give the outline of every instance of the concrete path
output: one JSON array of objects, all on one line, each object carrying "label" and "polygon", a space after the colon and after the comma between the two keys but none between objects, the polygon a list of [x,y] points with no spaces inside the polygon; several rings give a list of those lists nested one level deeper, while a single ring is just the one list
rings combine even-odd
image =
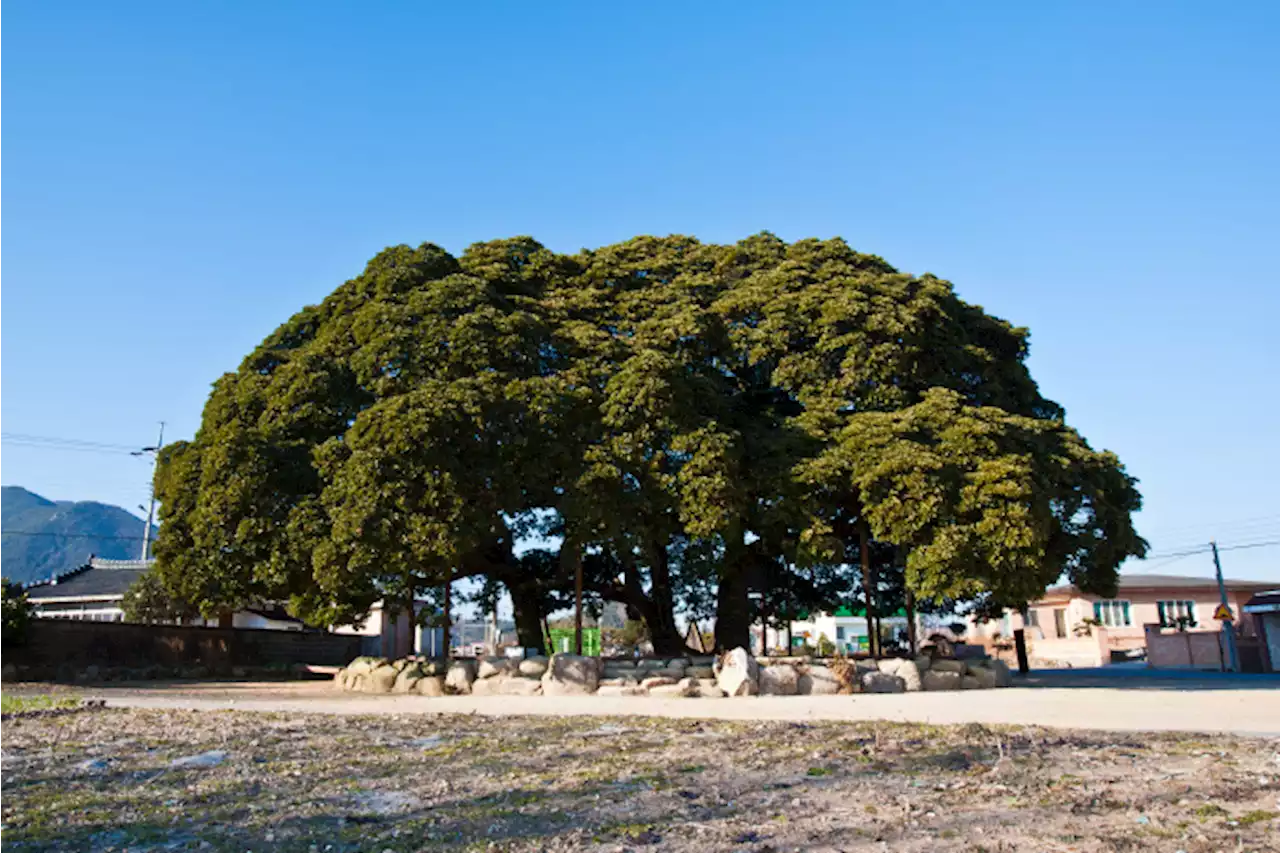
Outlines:
[{"label": "concrete path", "polygon": [[416,696],[351,694],[337,691],[327,682],[275,683],[210,683],[85,688],[76,692],[121,707],[353,714],[470,713],[493,716],[536,715],[654,716],[746,720],[877,720],[956,724],[969,723],[1041,725],[1051,727],[1129,731],[1181,731],[1280,736],[1280,679],[1270,678],[1246,684],[1166,681],[1155,686],[1058,686],[1066,677],[1040,679],[1033,675],[1026,685],[1002,690],[887,695],[760,697],[732,699],[684,699],[649,697],[420,697]]}]

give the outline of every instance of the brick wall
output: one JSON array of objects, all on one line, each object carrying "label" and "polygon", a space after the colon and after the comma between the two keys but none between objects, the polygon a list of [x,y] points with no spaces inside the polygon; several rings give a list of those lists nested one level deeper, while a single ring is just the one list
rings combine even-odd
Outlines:
[{"label": "brick wall", "polygon": [[64,620],[32,619],[24,646],[4,649],[5,662],[23,665],[55,667],[63,664],[140,667],[156,664],[168,666],[204,666],[214,671],[223,671],[233,666],[259,666],[271,664],[303,664],[344,666],[360,654],[361,637],[317,632],[278,631],[255,629],[150,625]]}]

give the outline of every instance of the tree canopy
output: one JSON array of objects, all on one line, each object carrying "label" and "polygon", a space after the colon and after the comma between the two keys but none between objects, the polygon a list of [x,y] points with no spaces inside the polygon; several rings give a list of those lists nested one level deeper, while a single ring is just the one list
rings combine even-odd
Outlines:
[{"label": "tree canopy", "polygon": [[397,608],[457,578],[476,577],[511,594],[522,644],[538,646],[547,609],[564,603],[579,567],[588,597],[624,603],[662,652],[683,647],[675,613],[715,614],[718,645],[744,645],[755,618],[783,619],[882,586],[886,572],[919,601],[965,601],[987,608],[1025,604],[1064,573],[1087,591],[1110,592],[1123,559],[1145,552],[1130,520],[1141,498],[1116,456],[1094,450],[1065,422],[1062,408],[1041,396],[1026,367],[1028,333],[959,299],[950,283],[930,275],[910,276],[838,239],[790,242],[763,233],[732,245],[708,245],[688,237],[644,237],[571,255],[556,254],[527,237],[476,244],[456,258],[433,244],[387,248],[320,304],[302,309],[214,385],[196,438],[164,448],[155,481],[163,518],[155,553],[165,585],[209,615],[261,599],[288,600],[296,614],[323,625],[353,621],[380,599]]}]

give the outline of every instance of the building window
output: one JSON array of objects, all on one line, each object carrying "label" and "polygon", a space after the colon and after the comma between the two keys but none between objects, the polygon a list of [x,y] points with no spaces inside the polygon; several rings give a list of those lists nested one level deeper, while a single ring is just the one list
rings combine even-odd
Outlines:
[{"label": "building window", "polygon": [[836,637],[837,641],[841,641],[845,640],[845,627],[836,627]]},{"label": "building window", "polygon": [[1131,625],[1130,602],[1126,600],[1111,600],[1094,602],[1094,618],[1102,625],[1106,627],[1127,627]]},{"label": "building window", "polygon": [[1159,620],[1161,627],[1178,627],[1180,623],[1188,627],[1197,627],[1197,623],[1194,600],[1162,600],[1157,603]]}]

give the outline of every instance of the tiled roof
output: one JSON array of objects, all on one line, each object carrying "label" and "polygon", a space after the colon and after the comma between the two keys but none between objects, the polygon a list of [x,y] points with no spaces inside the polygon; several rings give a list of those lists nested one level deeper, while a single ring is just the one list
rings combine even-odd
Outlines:
[{"label": "tiled roof", "polygon": [[122,598],[124,593],[150,566],[150,562],[134,561],[102,561],[94,560],[89,564],[59,576],[49,582],[32,587],[27,590],[27,598],[36,604],[43,599],[70,598]]},{"label": "tiled roof", "polygon": [[[1217,588],[1217,580],[1211,577],[1191,577],[1171,575],[1133,573],[1120,575],[1119,586],[1120,591],[1155,588],[1159,589],[1190,589]],[[1276,582],[1225,579],[1224,583],[1229,589],[1246,591],[1271,589],[1277,586]],[[1075,594],[1077,589],[1072,585],[1068,584],[1047,589],[1044,598]]]}]

